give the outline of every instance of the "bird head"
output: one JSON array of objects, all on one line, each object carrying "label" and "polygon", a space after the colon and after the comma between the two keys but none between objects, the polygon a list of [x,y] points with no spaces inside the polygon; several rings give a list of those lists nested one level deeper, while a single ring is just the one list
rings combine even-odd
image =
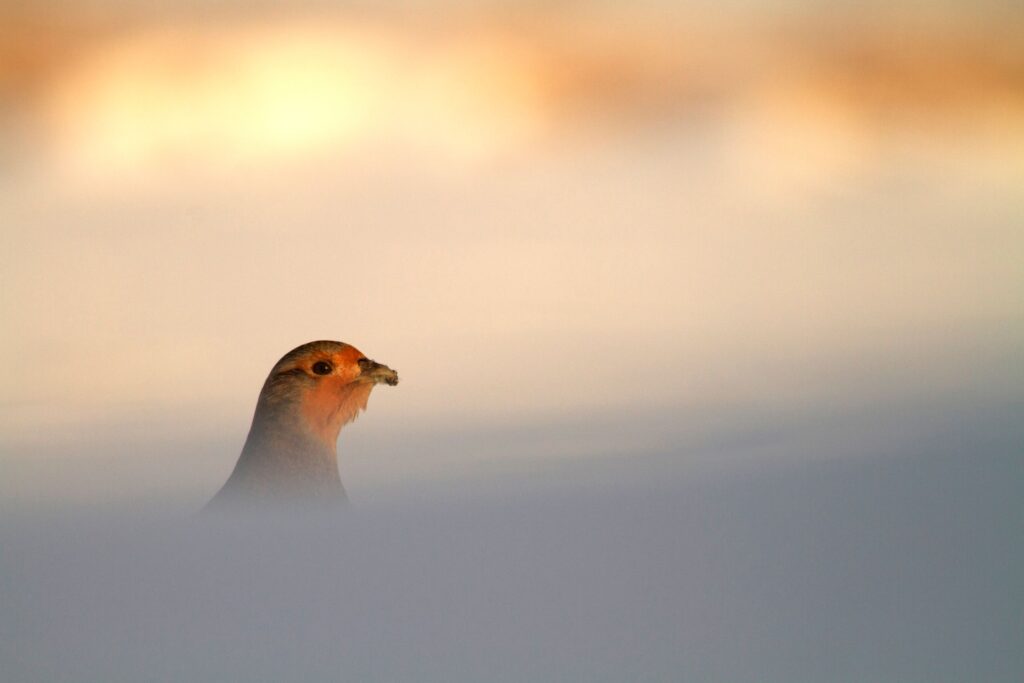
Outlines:
[{"label": "bird head", "polygon": [[299,430],[304,436],[313,437],[333,449],[340,429],[365,409],[371,391],[379,382],[394,386],[399,382],[397,373],[385,365],[370,359],[353,346],[338,341],[318,341],[305,344],[286,354],[272,369],[265,383],[258,402],[254,424],[276,429]]}]

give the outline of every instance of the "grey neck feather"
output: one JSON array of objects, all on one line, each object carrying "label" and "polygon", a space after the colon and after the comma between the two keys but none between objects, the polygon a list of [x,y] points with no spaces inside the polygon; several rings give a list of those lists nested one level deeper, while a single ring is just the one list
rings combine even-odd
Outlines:
[{"label": "grey neck feather", "polygon": [[346,496],[338,471],[336,441],[328,444],[300,424],[297,412],[289,400],[267,401],[262,394],[247,439],[232,474],[217,495],[210,502],[206,508],[218,508],[223,504],[302,503],[320,503],[345,502]]}]

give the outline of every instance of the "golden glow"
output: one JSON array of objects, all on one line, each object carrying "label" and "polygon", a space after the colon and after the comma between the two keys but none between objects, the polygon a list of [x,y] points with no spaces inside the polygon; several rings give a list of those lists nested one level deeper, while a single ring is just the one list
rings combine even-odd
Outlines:
[{"label": "golden glow", "polygon": [[[313,8],[200,10],[148,2],[134,17],[122,17],[125,4],[100,0],[57,14],[25,2],[20,25],[0,14],[0,301],[0,318],[13,333],[0,337],[0,352],[14,360],[0,377],[1,435],[46,439],[59,423],[96,426],[139,410],[245,426],[268,363],[296,344],[316,338],[350,339],[394,362],[410,379],[385,399],[403,420],[510,420],[707,400],[821,390],[820,368],[857,366],[856,358],[906,351],[909,368],[934,339],[1020,339],[1024,86],[1019,29],[994,19],[983,33],[970,22],[935,23],[823,13],[719,13],[695,9],[648,14],[633,4],[532,5],[514,16],[490,3],[472,11],[427,6],[420,16]],[[550,380],[538,391],[537,362]]]},{"label": "golden glow", "polygon": [[192,27],[139,34],[97,52],[62,78],[53,102],[60,141],[56,146],[72,169],[88,174],[121,173],[184,164],[232,167],[239,163],[321,157],[382,144],[401,144],[453,157],[484,157],[524,143],[543,123],[536,75],[514,44],[479,40],[442,44],[366,29],[294,24],[211,31]]}]

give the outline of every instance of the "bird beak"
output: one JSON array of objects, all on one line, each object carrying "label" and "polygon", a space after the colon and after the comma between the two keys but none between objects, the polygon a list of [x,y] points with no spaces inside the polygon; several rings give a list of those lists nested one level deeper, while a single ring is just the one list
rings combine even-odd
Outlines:
[{"label": "bird beak", "polygon": [[374,383],[384,383],[393,386],[398,384],[398,373],[387,366],[368,359],[362,359],[358,361],[361,369],[360,379],[366,381],[370,381]]}]

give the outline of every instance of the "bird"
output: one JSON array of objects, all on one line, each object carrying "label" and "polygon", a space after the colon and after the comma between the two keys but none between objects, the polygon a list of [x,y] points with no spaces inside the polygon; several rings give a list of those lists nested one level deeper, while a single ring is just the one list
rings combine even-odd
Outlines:
[{"label": "bird", "polygon": [[366,408],[370,393],[377,384],[398,385],[398,374],[389,367],[368,358],[354,346],[338,341],[320,340],[304,344],[288,352],[273,366],[260,392],[249,432],[235,467],[224,485],[206,505],[204,511],[279,503],[343,503],[348,500],[338,471],[337,442],[340,430]]}]

